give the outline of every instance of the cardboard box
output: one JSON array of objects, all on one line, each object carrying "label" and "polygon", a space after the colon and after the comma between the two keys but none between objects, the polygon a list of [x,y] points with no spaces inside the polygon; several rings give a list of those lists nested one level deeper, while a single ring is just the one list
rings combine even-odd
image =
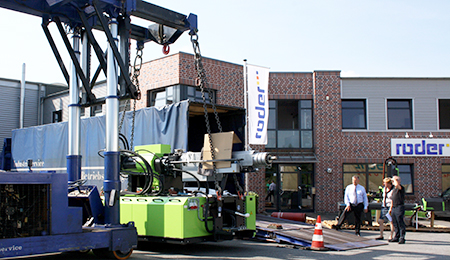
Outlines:
[{"label": "cardboard box", "polygon": [[[215,133],[210,135],[211,137],[214,149],[215,158],[216,160],[223,159],[231,159],[232,153],[233,143],[241,143],[240,139],[237,136],[232,130],[231,132]],[[203,160],[212,160],[210,146],[209,138],[208,134],[205,134],[204,139],[203,153],[202,154]],[[231,161],[225,161],[221,162],[216,162],[216,168],[218,169],[223,168],[227,168],[231,167]],[[213,169],[213,162],[208,162],[203,164],[203,169]]]}]

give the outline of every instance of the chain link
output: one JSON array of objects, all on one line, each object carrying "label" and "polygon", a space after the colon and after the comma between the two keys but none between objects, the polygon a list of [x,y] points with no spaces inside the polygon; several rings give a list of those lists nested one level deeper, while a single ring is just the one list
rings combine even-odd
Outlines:
[{"label": "chain link", "polygon": [[[136,101],[140,99],[141,95],[140,94],[140,88],[139,81],[140,71],[142,67],[142,65],[143,45],[138,45],[134,62],[132,78],[132,82],[137,89],[138,95],[137,100],[136,98],[133,102],[132,124],[131,133],[130,146],[130,150],[133,150],[134,138],[135,125],[136,105]],[[120,132],[124,121],[126,109],[129,103],[128,99],[125,104],[125,108],[123,112],[121,120],[119,126],[119,134]]]},{"label": "chain link", "polygon": [[122,112],[121,120],[120,121],[118,131],[119,129],[119,133],[120,133],[123,125],[126,111],[127,105],[128,107],[129,100],[126,100],[123,111]]},{"label": "chain link", "polygon": [[[206,72],[205,71],[202,62],[202,56],[200,51],[200,47],[198,41],[198,35],[194,32],[191,36],[191,41],[193,46],[194,52],[194,58],[195,68],[197,73],[197,77],[196,82],[199,87],[201,91],[203,103],[205,121],[210,147],[211,155],[211,159],[214,160],[215,158],[215,153],[214,146],[212,141],[210,121],[209,120],[207,106],[205,91],[207,84]],[[211,105],[212,106],[217,125],[220,133],[223,131],[215,103],[213,99],[213,94],[211,89],[207,88],[208,93]],[[218,176],[215,162],[213,162],[213,171],[215,187],[216,188],[218,197],[220,198],[222,194],[222,189],[219,184]]]}]

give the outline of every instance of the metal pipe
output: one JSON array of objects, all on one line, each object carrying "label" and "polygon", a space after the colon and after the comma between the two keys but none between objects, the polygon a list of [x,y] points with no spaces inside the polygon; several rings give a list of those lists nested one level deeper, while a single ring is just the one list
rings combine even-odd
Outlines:
[{"label": "metal pipe", "polygon": [[[80,127],[81,123],[80,120],[81,108],[79,104],[79,99],[80,95],[79,88],[79,80],[76,68],[74,64],[72,64],[69,88],[69,102],[68,109],[69,113],[68,126],[68,152],[67,161],[68,181],[71,182],[81,179],[81,167],[80,144]],[[72,38],[72,47],[75,53],[77,60],[80,60],[80,33],[75,29]]]},{"label": "metal pipe", "polygon": [[[106,151],[118,151],[119,144],[118,121],[119,115],[118,111],[119,103],[117,94],[118,80],[117,65],[113,51],[111,46],[109,46],[107,52],[107,85],[106,108]],[[118,26],[117,22],[115,18],[113,18],[110,23],[111,31],[114,40],[113,44],[117,44],[118,40],[117,38]]]},{"label": "metal pipe", "polygon": [[120,153],[118,152],[119,144],[119,134],[118,130],[119,118],[119,100],[117,95],[118,87],[118,75],[117,64],[112,46],[114,43],[117,47],[118,24],[116,18],[111,18],[110,23],[110,29],[113,41],[109,41],[109,44],[107,58],[107,84],[106,109],[106,142],[105,163],[104,193],[105,195],[105,223],[113,225],[120,225],[120,217],[119,196],[121,183],[119,177],[119,159]]},{"label": "metal pipe", "polygon": [[20,117],[19,122],[20,128],[23,128],[24,126],[24,112],[25,94],[25,89],[26,85],[25,78],[25,73],[26,65],[27,64],[23,63],[22,68],[21,88],[20,101]]},{"label": "metal pipe", "polygon": [[[81,67],[83,71],[83,72],[87,79],[90,79],[91,58],[91,45],[88,37],[86,31],[83,31],[81,37],[82,46],[81,47]],[[81,90],[81,94],[82,100],[86,100],[87,99],[86,95],[87,95],[85,90],[84,88],[80,88]],[[90,85],[89,88],[90,86],[92,90],[92,88]],[[84,108],[83,108],[81,109],[86,109]]]},{"label": "metal pipe", "polygon": [[[68,155],[79,155],[79,151],[80,131],[80,117],[79,94],[79,82],[77,72],[74,65],[72,64],[70,80],[69,91],[69,104],[68,111],[69,109],[68,132],[69,139],[68,148]],[[80,44],[80,34],[75,31],[72,37],[73,43],[73,48],[78,60],[80,59],[80,50],[79,52]]]},{"label": "metal pipe", "polygon": [[245,58],[244,61],[243,73],[244,83],[244,99],[245,117],[245,142],[244,146],[245,151],[248,151],[248,121],[247,100],[248,96],[247,85],[247,61]]},{"label": "metal pipe", "polygon": [[38,84],[37,99],[37,125],[41,125],[41,98],[42,98],[41,96],[42,86],[43,88],[42,84]]},{"label": "metal pipe", "polygon": [[[248,151],[248,118],[247,99],[247,59],[244,59],[243,73],[244,85],[244,98],[245,118],[245,135],[244,140],[245,138],[244,149],[246,151]],[[249,191],[249,184],[248,175],[245,175],[245,191]]]}]

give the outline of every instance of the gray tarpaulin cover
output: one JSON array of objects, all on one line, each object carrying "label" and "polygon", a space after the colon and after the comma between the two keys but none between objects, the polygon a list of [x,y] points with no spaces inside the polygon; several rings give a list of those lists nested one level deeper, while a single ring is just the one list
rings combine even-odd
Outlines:
[{"label": "gray tarpaulin cover", "polygon": [[[32,171],[49,171],[66,172],[66,157],[68,153],[68,122],[58,123],[13,130],[12,135],[12,155],[14,163],[13,167],[20,171],[28,170],[27,159],[33,159]],[[134,135],[134,145],[161,144],[169,144],[172,149],[182,149],[187,150],[189,101],[184,101],[160,108],[154,107],[144,108],[136,111]],[[105,148],[105,116],[85,118],[81,120],[80,152],[82,156],[82,179],[88,179],[87,184],[103,187],[103,179],[104,159],[98,155],[98,151]],[[130,140],[132,127],[132,112],[126,112],[121,132]],[[126,187],[126,179],[122,179],[122,187]]]}]

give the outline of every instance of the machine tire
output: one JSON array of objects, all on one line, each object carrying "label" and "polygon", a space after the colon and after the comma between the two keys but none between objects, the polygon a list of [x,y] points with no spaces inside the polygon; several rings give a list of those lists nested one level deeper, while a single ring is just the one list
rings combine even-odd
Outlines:
[{"label": "machine tire", "polygon": [[124,253],[119,250],[115,251],[109,251],[109,249],[107,248],[101,248],[99,249],[94,249],[92,250],[94,254],[95,255],[100,258],[104,258],[113,259],[123,260],[128,259],[131,255],[133,251],[133,249],[131,249],[128,251]]},{"label": "machine tire", "polygon": [[133,249],[131,249],[125,253],[122,253],[122,252],[118,250],[116,251],[108,251],[113,255],[113,259],[115,259],[124,260],[129,258],[133,252]]}]

